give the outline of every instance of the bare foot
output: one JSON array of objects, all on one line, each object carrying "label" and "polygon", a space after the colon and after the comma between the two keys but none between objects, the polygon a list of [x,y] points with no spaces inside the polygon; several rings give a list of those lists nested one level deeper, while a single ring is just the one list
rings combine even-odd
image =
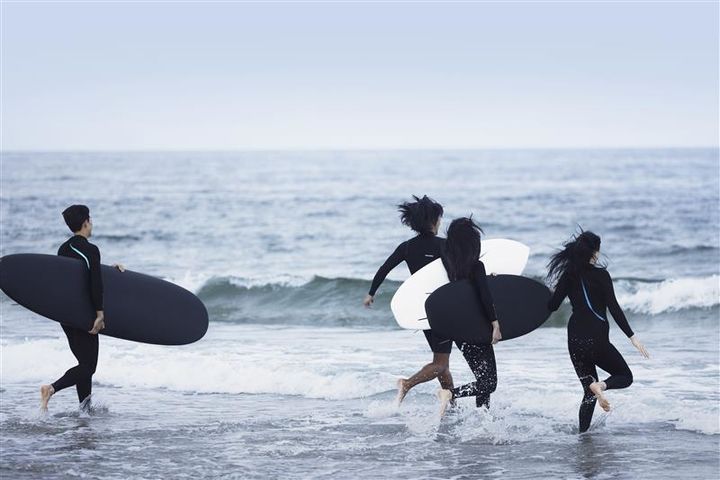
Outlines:
[{"label": "bare foot", "polygon": [[453,395],[451,390],[444,389],[440,389],[437,393],[438,398],[440,401],[440,417],[443,417],[449,405],[453,400]]},{"label": "bare foot", "polygon": [[400,405],[404,399],[409,389],[407,384],[409,380],[401,378],[397,380],[397,385],[398,393],[397,391],[396,401],[397,405]]},{"label": "bare foot", "polygon": [[597,399],[601,407],[605,412],[610,411],[610,404],[606,397],[603,395],[603,391],[600,382],[594,382],[588,386],[593,393]]},{"label": "bare foot", "polygon": [[55,391],[52,385],[43,385],[40,387],[41,401],[40,407],[42,411],[48,411],[48,403],[51,397],[55,392]]}]

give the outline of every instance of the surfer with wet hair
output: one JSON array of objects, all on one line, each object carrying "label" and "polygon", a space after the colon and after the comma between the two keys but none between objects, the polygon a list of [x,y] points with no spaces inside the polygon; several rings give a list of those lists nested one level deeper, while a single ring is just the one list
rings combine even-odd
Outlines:
[{"label": "surfer with wet hair", "polygon": [[481,227],[470,218],[462,217],[452,221],[448,229],[442,259],[450,281],[470,280],[473,284],[486,318],[490,321],[492,329],[491,344],[478,344],[463,342],[456,342],[477,381],[453,388],[443,388],[437,393],[440,400],[440,416],[444,414],[449,404],[456,398],[476,396],[476,407],[489,407],[490,395],[495,391],[497,384],[497,371],[493,345],[502,339],[501,332],[492,297],[488,285],[486,272],[483,262],[479,260],[481,249]]},{"label": "surfer with wet hair", "polygon": [[[441,251],[445,240],[437,235],[439,230],[443,213],[442,205],[426,196],[421,197],[413,196],[413,201],[403,203],[398,206],[401,222],[416,232],[416,236],[400,244],[378,270],[373,279],[369,292],[362,302],[367,308],[372,305],[377,290],[391,270],[404,261],[412,274],[441,256]],[[453,388],[453,381],[449,366],[449,358],[452,346],[451,342],[436,338],[430,329],[422,331],[433,353],[433,360],[409,378],[400,378],[397,383],[398,390],[397,402],[401,403],[408,391],[416,385],[437,378],[443,388]]]},{"label": "surfer with wet hair", "polygon": [[[606,311],[610,311],[615,321],[631,342],[645,358],[649,358],[649,354],[632,330],[615,296],[612,279],[605,267],[597,264],[601,242],[600,237],[592,232],[584,230],[571,241],[564,244],[563,249],[552,256],[548,266],[548,280],[556,283],[555,291],[548,304],[549,311],[556,311],[566,296],[570,298],[572,312],[568,324],[568,351],[584,392],[579,411],[579,433],[589,430],[596,402],[606,411],[610,411],[610,403],[604,395],[604,390],[628,388],[633,381],[633,375],[625,360],[609,340],[609,324]],[[597,367],[611,374],[603,381],[599,381]]]},{"label": "surfer with wet hair", "polygon": [[[62,377],[51,384],[41,386],[41,410],[47,411],[49,400],[56,392],[75,385],[80,405],[86,405],[92,391],[92,377],[96,370],[99,348],[98,333],[105,328],[103,301],[103,287],[99,248],[88,241],[92,234],[93,226],[88,206],[83,205],[72,205],[62,212],[66,224],[74,235],[59,247],[57,255],[78,259],[87,267],[89,279],[89,295],[97,317],[88,331],[64,325],[61,325],[73,354],[78,361],[78,365],[68,370]],[[125,267],[117,263],[114,267],[123,272]]]}]

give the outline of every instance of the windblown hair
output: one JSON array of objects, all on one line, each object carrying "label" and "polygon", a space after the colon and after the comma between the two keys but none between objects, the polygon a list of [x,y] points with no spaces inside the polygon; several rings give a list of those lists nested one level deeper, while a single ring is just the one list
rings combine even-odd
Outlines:
[{"label": "windblown hair", "polygon": [[447,230],[447,234],[443,254],[443,262],[448,273],[448,277],[452,281],[472,278],[472,273],[481,253],[481,235],[483,232],[479,225],[472,220],[472,217],[463,217],[453,220]]},{"label": "windblown hair", "polygon": [[413,195],[414,202],[405,202],[397,206],[400,213],[401,222],[416,232],[422,234],[433,233],[433,228],[439,219],[443,214],[443,206],[426,196],[420,197]]},{"label": "windblown hair", "polygon": [[581,271],[590,265],[590,261],[594,254],[600,249],[601,239],[598,235],[590,231],[581,231],[581,233],[574,236],[572,240],[563,244],[563,249],[554,254],[547,265],[548,269],[547,279],[555,284],[563,275],[568,274],[574,277],[578,277]]}]

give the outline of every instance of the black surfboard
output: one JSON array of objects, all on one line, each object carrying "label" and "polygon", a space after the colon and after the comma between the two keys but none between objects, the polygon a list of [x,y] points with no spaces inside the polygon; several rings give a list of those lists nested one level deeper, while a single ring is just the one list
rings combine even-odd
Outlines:
[{"label": "black surfboard", "polygon": [[[435,290],[426,300],[425,307],[431,328],[438,336],[460,342],[491,344],[491,325],[485,314],[473,284],[468,279],[449,283]],[[488,286],[493,298],[503,340],[513,339],[531,332],[543,324],[550,315],[547,304],[551,294],[548,288],[541,283],[525,277],[512,275],[488,276]]]},{"label": "black surfboard", "polygon": [[[145,343],[164,345],[182,345],[194,342],[203,337],[208,327],[208,313],[203,303],[192,293],[172,283],[150,276],[130,271],[120,272],[113,267],[101,265],[104,291],[104,307],[106,328],[100,333],[118,338]],[[85,330],[91,329],[95,316],[89,293],[89,277],[86,264],[79,260],[59,256],[36,254],[13,254],[0,258],[0,288],[9,297],[19,304],[38,314],[66,325]]]}]

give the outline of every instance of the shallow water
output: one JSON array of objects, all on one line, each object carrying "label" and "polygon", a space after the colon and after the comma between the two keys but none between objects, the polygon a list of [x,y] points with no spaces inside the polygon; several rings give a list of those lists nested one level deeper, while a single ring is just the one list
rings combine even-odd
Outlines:
[{"label": "shallow water", "polygon": [[[48,416],[37,414],[38,385],[55,379],[74,363],[58,325],[33,315],[1,296],[0,475],[4,478],[360,478],[717,478],[720,473],[720,368],[718,182],[716,151],[663,151],[511,152],[403,152],[296,154],[20,154],[4,155],[0,201],[2,253],[53,252],[66,236],[59,213],[70,201],[86,201],[93,210],[95,237],[106,263],[121,261],[130,268],[171,279],[196,291],[208,306],[212,321],[206,338],[185,347],[148,346],[103,337],[91,413],[78,413],[74,391],[62,391],[52,399]],[[393,405],[395,378],[412,374],[431,357],[422,333],[397,330],[389,311],[389,298],[408,272],[400,266],[383,286],[372,311],[358,306],[377,267],[408,232],[398,223],[393,205],[412,193],[429,193],[446,205],[446,218],[474,211],[489,236],[524,240],[534,251],[525,274],[541,279],[546,257],[572,232],[576,221],[603,234],[603,250],[629,321],[653,355],[644,361],[612,323],[611,338],[632,368],[636,380],[630,388],[608,393],[615,410],[607,416],[597,410],[593,431],[577,436],[577,410],[582,393],[567,354],[564,326],[569,312],[566,307],[533,334],[496,346],[499,384],[489,411],[477,410],[469,398],[441,422],[437,416],[436,381],[416,387],[399,409]],[[472,379],[460,354],[454,352],[450,362],[457,383]]]}]

